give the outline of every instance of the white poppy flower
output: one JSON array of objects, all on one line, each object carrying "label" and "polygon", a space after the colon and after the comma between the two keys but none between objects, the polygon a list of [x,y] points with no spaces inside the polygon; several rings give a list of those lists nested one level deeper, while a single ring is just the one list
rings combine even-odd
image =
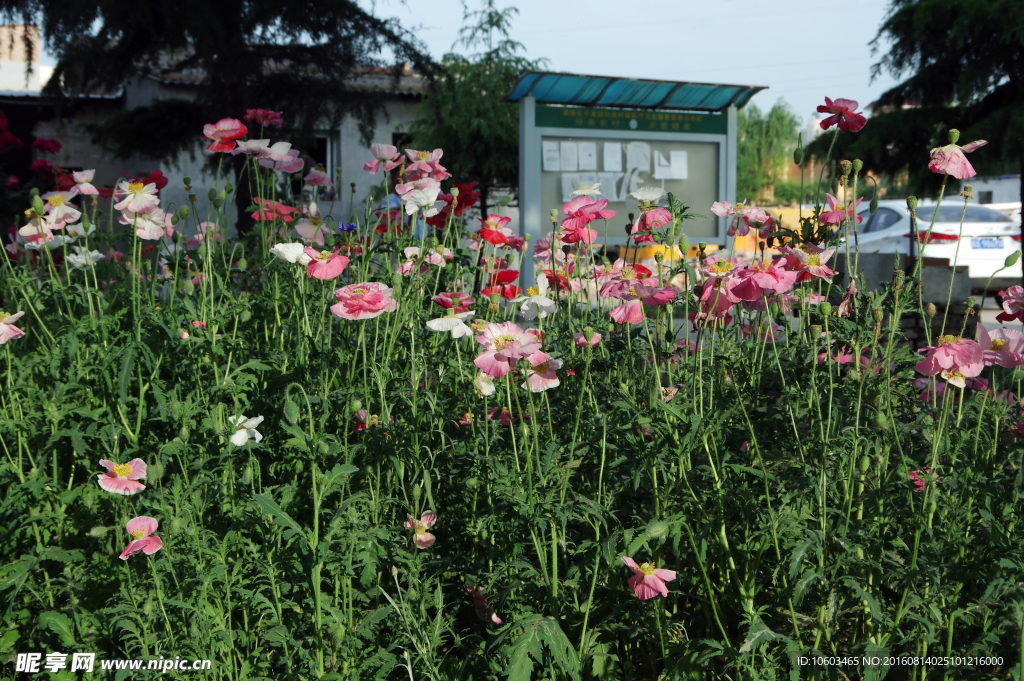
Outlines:
[{"label": "white poppy flower", "polygon": [[312,259],[304,253],[305,245],[300,243],[287,243],[285,244],[278,244],[271,248],[270,252],[285,262],[306,266]]},{"label": "white poppy flower", "polygon": [[247,419],[243,414],[239,416],[233,416],[228,419],[231,426],[235,428],[235,432],[231,435],[230,441],[238,447],[244,447],[250,438],[259,443],[262,439],[262,435],[255,429],[265,418],[261,416]]},{"label": "white poppy flower", "polygon": [[496,390],[492,377],[482,372],[479,372],[474,380],[474,385],[481,397],[489,396],[495,394]]},{"label": "white poppy flower", "polygon": [[571,196],[587,196],[593,198],[601,196],[600,187],[600,182],[589,186],[582,185],[575,180],[571,180],[575,191],[571,192]]},{"label": "white poppy flower", "polygon": [[103,259],[103,255],[99,251],[93,250],[88,252],[78,247],[73,247],[76,253],[72,254],[68,254],[66,259],[70,266],[76,269],[85,269],[90,266],[90,263],[96,263]]},{"label": "white poppy flower", "polygon": [[642,202],[654,204],[661,200],[665,195],[665,191],[659,187],[641,187],[629,194],[637,200]]},{"label": "white poppy flower", "polygon": [[537,285],[527,288],[527,295],[516,298],[513,302],[522,302],[521,312],[524,318],[531,320],[539,317],[543,319],[557,310],[557,305],[555,301],[547,297],[548,285],[547,277],[542,276],[537,281]]},{"label": "white poppy flower", "polygon": [[471,318],[475,313],[471,311],[427,321],[426,325],[427,329],[437,332],[450,331],[453,338],[457,339],[459,338],[472,336],[473,332],[471,328],[465,324],[463,320]]}]

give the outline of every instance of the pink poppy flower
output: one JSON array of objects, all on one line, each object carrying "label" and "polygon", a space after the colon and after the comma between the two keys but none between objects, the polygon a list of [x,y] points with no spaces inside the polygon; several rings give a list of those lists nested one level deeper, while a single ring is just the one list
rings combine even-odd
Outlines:
[{"label": "pink poppy flower", "polygon": [[[580,196],[563,205],[562,210],[567,217],[561,221],[561,225],[568,233],[577,233],[596,219],[609,219],[617,214],[617,211],[605,209],[608,203],[607,199],[596,200],[588,196]],[[566,243],[573,243],[581,239],[570,240],[563,238]],[[586,243],[593,243],[592,239]]]},{"label": "pink poppy flower", "polygon": [[412,179],[428,177],[438,181],[452,177],[439,162],[444,152],[440,149],[436,149],[430,152],[407,149],[405,151],[411,164],[406,167],[406,177]]},{"label": "pink poppy flower", "polygon": [[158,529],[158,522],[154,518],[146,516],[139,516],[129,521],[125,527],[132,539],[119,556],[123,560],[127,560],[130,556],[139,552],[143,552],[147,555],[151,555],[158,551],[162,548],[162,540],[152,534]]},{"label": "pink poppy flower", "polygon": [[329,231],[323,220],[316,217],[312,217],[308,218],[304,217],[294,224],[294,229],[299,236],[306,244],[321,246],[325,244],[325,235]]},{"label": "pink poppy flower", "polygon": [[857,198],[855,204],[847,206],[839,202],[838,198],[829,193],[826,193],[827,206],[828,210],[821,213],[820,216],[821,221],[827,224],[836,224],[844,222],[848,217],[853,220],[855,217],[858,224],[862,222],[863,218],[859,215],[855,215],[856,208],[863,199]]},{"label": "pink poppy flower", "polygon": [[962,388],[966,385],[964,379],[979,376],[984,368],[984,352],[977,342],[952,335],[938,336],[938,345],[922,348],[919,352],[927,352],[927,356],[914,367],[918,372],[926,376],[933,376],[941,374],[943,378],[952,384]]},{"label": "pink poppy flower", "polygon": [[510,322],[488,323],[475,339],[485,350],[474,360],[474,364],[485,373],[496,378],[505,377],[517,359],[533,354],[541,349],[541,342],[518,326]]},{"label": "pink poppy flower", "polygon": [[671,287],[659,288],[655,286],[650,286],[627,280],[621,280],[604,285],[603,291],[607,297],[620,299],[626,301],[608,313],[616,323],[622,324],[627,323],[634,325],[642,323],[644,319],[643,306],[663,306],[673,301],[675,296],[675,290]]},{"label": "pink poppy flower", "polygon": [[5,344],[7,341],[20,338],[24,336],[25,332],[13,324],[25,314],[22,310],[12,314],[0,311],[0,344]]},{"label": "pink poppy flower", "polygon": [[937,473],[932,477],[930,467],[926,467],[919,470],[908,471],[908,479],[912,481],[915,487],[915,492],[923,492],[926,486],[926,482],[929,478],[933,477],[937,483],[939,477]]},{"label": "pink poppy flower", "polygon": [[247,127],[239,120],[230,118],[220,119],[216,124],[208,124],[203,127],[203,139],[214,140],[205,149],[211,152],[229,152],[235,148],[236,140],[246,135],[248,131]]},{"label": "pink poppy flower", "polygon": [[376,174],[382,167],[385,172],[389,171],[401,164],[400,155],[396,147],[392,145],[380,144],[372,144],[370,148],[371,153],[375,157],[374,160],[366,162],[363,167],[364,171]]},{"label": "pink poppy flower", "polygon": [[487,418],[488,421],[497,418],[501,426],[508,426],[515,423],[518,419],[514,418],[506,407],[496,407],[489,410]]},{"label": "pink poppy flower", "polygon": [[784,269],[785,261],[781,259],[768,263],[757,260],[753,261],[748,267],[738,270],[735,275],[737,280],[731,287],[732,294],[745,301],[752,301],[760,299],[769,293],[786,293],[796,281],[798,274]]},{"label": "pink poppy flower", "polygon": [[1000,328],[989,331],[981,324],[977,325],[977,340],[983,351],[985,365],[1000,365],[1006,368],[1012,368],[1024,365],[1024,334],[1020,331]]},{"label": "pink poppy flower", "polygon": [[156,208],[159,204],[158,191],[155,183],[144,184],[139,180],[121,181],[118,186],[118,193],[123,199],[114,205],[114,209],[121,211],[130,211],[134,213],[143,213]]},{"label": "pink poppy flower", "polygon": [[474,301],[472,297],[464,293],[458,292],[449,293],[444,292],[432,297],[432,301],[446,309],[451,309],[456,314],[469,311],[469,307],[473,305]]},{"label": "pink poppy flower", "polygon": [[246,113],[243,118],[247,120],[255,121],[262,126],[279,126],[283,125],[282,112],[278,112],[257,108],[255,109],[247,109]]},{"label": "pink poppy flower", "polygon": [[744,212],[742,219],[745,225],[749,228],[757,229],[760,238],[767,238],[776,224],[774,218],[766,211],[760,208],[753,207]]},{"label": "pink poppy flower", "polygon": [[600,333],[594,332],[593,331],[589,344],[586,338],[585,332],[578,332],[573,335],[575,345],[582,347],[593,347],[600,343],[602,337]]},{"label": "pink poppy flower", "polygon": [[392,298],[393,289],[383,284],[375,282],[351,284],[333,292],[338,302],[330,307],[332,313],[344,319],[357,320],[374,318],[384,313],[396,310],[398,306],[398,302]]},{"label": "pink poppy flower", "polygon": [[147,466],[141,459],[137,458],[125,464],[117,464],[109,460],[100,460],[100,465],[108,469],[108,472],[97,474],[99,486],[106,491],[127,496],[135,494],[145,489],[145,485],[136,481],[147,477]]},{"label": "pink poppy flower", "polygon": [[318,187],[329,187],[333,186],[333,183],[329,176],[322,170],[318,167],[311,171],[305,178],[304,182],[305,186]]},{"label": "pink poppy flower", "polygon": [[237,146],[230,153],[234,156],[241,154],[248,154],[260,156],[268,150],[269,146],[269,139],[260,139],[258,140],[250,139],[237,142]]},{"label": "pink poppy flower", "polygon": [[947,174],[959,179],[967,179],[975,176],[976,172],[964,154],[969,153],[987,144],[987,140],[977,140],[961,147],[955,144],[951,144],[932,149],[928,169],[937,174]]},{"label": "pink poppy flower", "polygon": [[466,586],[466,591],[473,596],[474,604],[474,608],[479,619],[485,622],[490,622],[496,625],[501,625],[503,622],[490,608],[482,588],[475,586]]},{"label": "pink poppy flower", "polygon": [[[840,349],[837,354],[831,357],[832,360],[841,365],[849,363],[854,360],[854,355],[848,351],[847,345],[843,345]],[[818,355],[818,364],[823,364],[830,355],[826,352]]]},{"label": "pink poppy flower", "polygon": [[721,255],[714,255],[706,259],[701,267],[701,271],[709,277],[714,277],[724,279],[734,277],[739,271],[740,267],[744,261],[740,258],[732,258]]},{"label": "pink poppy flower", "polygon": [[287,223],[294,222],[291,214],[295,212],[295,208],[276,201],[257,197],[254,202],[261,208],[252,214],[253,219],[260,221],[270,221],[281,220]]},{"label": "pink poppy flower", "polygon": [[648,600],[658,595],[667,597],[668,593],[666,582],[673,581],[676,577],[676,571],[656,568],[654,563],[643,563],[639,565],[630,557],[624,556],[620,558],[635,574],[627,580],[630,587],[640,600]]},{"label": "pink poppy flower", "polygon": [[995,319],[1001,323],[1008,323],[1014,321],[1024,321],[1024,287],[1019,285],[1015,285],[1006,290],[999,291],[999,295],[1002,300],[1002,311]]},{"label": "pink poppy flower", "polygon": [[731,292],[731,283],[736,280],[709,278],[704,282],[700,297],[700,310],[694,321],[703,321],[710,318],[720,319],[725,317],[731,309],[733,304],[741,300]]},{"label": "pink poppy flower", "polygon": [[654,242],[651,232],[655,229],[662,227],[672,222],[672,217],[670,211],[662,207],[646,208],[642,204],[640,207],[640,215],[632,226],[630,234],[636,244]]},{"label": "pink poppy flower", "polygon": [[746,236],[749,232],[749,225],[745,223],[740,224],[742,215],[747,208],[745,201],[735,205],[727,201],[717,201],[712,204],[711,211],[719,217],[732,218],[727,228],[727,236]]},{"label": "pink poppy flower", "polygon": [[831,278],[838,273],[825,265],[835,252],[835,248],[829,248],[819,253],[809,253],[802,249],[796,249],[794,253],[802,266],[802,270],[807,273],[813,278],[821,279],[831,284]]},{"label": "pink poppy flower", "polygon": [[558,386],[560,382],[555,370],[561,368],[563,361],[556,359],[551,359],[548,354],[538,350],[527,357],[526,360],[529,365],[525,370],[527,380],[522,384],[523,388],[535,392],[541,392]]},{"label": "pink poppy flower", "polygon": [[[568,259],[562,248],[563,244],[558,234],[554,234],[554,249],[551,245],[552,239],[552,233],[548,232],[535,243],[534,248],[533,258],[535,262],[544,263],[550,262],[553,256],[556,262],[563,263]],[[471,243],[470,248],[474,248]]]},{"label": "pink poppy flower", "polygon": [[407,513],[407,519],[404,525],[405,529],[415,531],[414,541],[418,549],[426,549],[434,544],[436,537],[427,531],[435,525],[437,518],[436,514],[432,511],[425,511],[418,520],[411,515]]},{"label": "pink poppy flower", "polygon": [[72,176],[76,186],[71,190],[73,193],[85,195],[98,195],[98,189],[91,183],[95,175],[95,168],[90,170],[76,171],[72,172]]},{"label": "pink poppy flower", "polygon": [[349,258],[338,251],[320,251],[306,247],[303,252],[311,259],[307,266],[307,273],[309,277],[325,280],[337,278],[342,273],[349,263]]},{"label": "pink poppy flower", "polygon": [[858,106],[858,101],[841,98],[837,99],[833,102],[830,98],[825,97],[825,104],[817,106],[817,112],[833,114],[819,123],[824,131],[837,124],[841,131],[857,132],[863,128],[866,123],[866,119],[862,114],[853,112]]}]

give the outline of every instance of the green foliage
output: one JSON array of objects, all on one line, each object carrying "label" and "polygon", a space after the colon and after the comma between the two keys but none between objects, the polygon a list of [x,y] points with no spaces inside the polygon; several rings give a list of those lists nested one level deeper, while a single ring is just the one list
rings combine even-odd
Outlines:
[{"label": "green foliage", "polygon": [[778,100],[767,113],[763,113],[756,105],[752,104],[738,111],[737,116],[738,137],[737,160],[737,199],[741,200],[757,201],[778,182],[782,171],[790,162],[796,145],[799,120],[783,100]]},{"label": "green foliage", "polygon": [[499,11],[492,0],[484,0],[483,9],[471,12],[467,8],[458,43],[468,49],[478,46],[485,51],[468,57],[453,52],[445,55],[440,66],[440,73],[431,82],[418,106],[419,118],[411,124],[412,146],[421,149],[444,148],[444,166],[460,181],[477,181],[485,212],[491,187],[501,187],[518,192],[519,144],[519,104],[503,101],[521,72],[542,68],[544,60],[530,60],[517,55],[523,46],[510,39],[511,19],[519,11],[511,7]]}]

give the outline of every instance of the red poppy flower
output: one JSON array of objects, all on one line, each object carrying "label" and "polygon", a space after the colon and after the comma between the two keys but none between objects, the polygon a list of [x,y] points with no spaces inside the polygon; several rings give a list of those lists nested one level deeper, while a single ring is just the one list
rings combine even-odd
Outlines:
[{"label": "red poppy flower", "polygon": [[495,285],[489,286],[481,290],[481,294],[489,298],[491,294],[496,292],[500,294],[500,296],[508,300],[513,300],[521,295],[521,288],[510,284],[506,284],[504,285]]},{"label": "red poppy flower", "polygon": [[45,177],[53,177],[54,173],[53,168],[53,164],[49,160],[39,159],[32,162],[29,167],[33,172]]},{"label": "red poppy flower", "polygon": [[46,153],[55,154],[59,153],[62,147],[61,143],[57,140],[52,138],[37,138],[32,143],[32,148]]},{"label": "red poppy flower", "polygon": [[822,129],[826,130],[836,124],[841,131],[857,132],[862,129],[866,123],[866,117],[853,111],[858,107],[858,101],[841,98],[833,101],[826,96],[825,104],[817,107],[817,112],[833,114],[820,123]]},{"label": "red poppy flower", "polygon": [[453,181],[453,187],[457,188],[459,192],[458,200],[453,213],[460,218],[465,210],[477,204],[481,194],[475,191],[477,182],[473,181],[466,184],[461,184]]}]

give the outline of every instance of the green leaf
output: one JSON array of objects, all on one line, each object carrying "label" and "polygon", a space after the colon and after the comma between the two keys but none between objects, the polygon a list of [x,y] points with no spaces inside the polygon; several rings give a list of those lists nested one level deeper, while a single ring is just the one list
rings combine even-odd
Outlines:
[{"label": "green leaf", "polygon": [[67,615],[54,611],[48,611],[41,614],[39,620],[40,627],[44,627],[49,629],[56,634],[61,640],[61,644],[66,647],[74,647],[76,644],[71,620]]},{"label": "green leaf", "polygon": [[287,530],[292,532],[285,532],[285,539],[290,538],[294,533],[302,534],[303,530],[294,519],[290,516],[269,496],[265,494],[255,494],[254,500],[264,512],[270,514],[278,524]]},{"label": "green leaf", "polygon": [[129,345],[123,352],[118,377],[118,392],[120,400],[123,405],[127,400],[127,394],[136,353],[134,346]]},{"label": "green leaf", "polygon": [[781,638],[779,635],[774,632],[762,621],[758,621],[749,628],[744,642],[740,648],[740,653],[746,653],[756,650],[761,644]]}]

